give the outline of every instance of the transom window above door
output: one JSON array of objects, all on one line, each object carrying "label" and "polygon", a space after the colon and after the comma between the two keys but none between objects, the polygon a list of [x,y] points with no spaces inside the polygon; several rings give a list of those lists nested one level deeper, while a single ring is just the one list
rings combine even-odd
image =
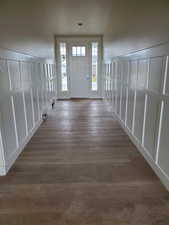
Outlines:
[{"label": "transom window above door", "polygon": [[72,56],[86,56],[86,47],[84,46],[73,46],[72,49]]}]

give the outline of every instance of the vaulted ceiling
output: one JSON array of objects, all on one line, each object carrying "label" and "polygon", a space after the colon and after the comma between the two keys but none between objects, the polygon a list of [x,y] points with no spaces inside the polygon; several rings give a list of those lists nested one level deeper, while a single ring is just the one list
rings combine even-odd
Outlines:
[{"label": "vaulted ceiling", "polygon": [[[52,58],[54,55],[54,34],[61,35],[76,35],[83,34],[87,35],[96,34],[100,34],[104,35],[105,53],[108,57],[123,54],[152,45],[167,41],[169,40],[169,0],[82,0],[5,0],[0,0],[0,47],[26,53],[35,56],[45,58]],[[82,22],[83,26],[79,27],[76,23]]]}]

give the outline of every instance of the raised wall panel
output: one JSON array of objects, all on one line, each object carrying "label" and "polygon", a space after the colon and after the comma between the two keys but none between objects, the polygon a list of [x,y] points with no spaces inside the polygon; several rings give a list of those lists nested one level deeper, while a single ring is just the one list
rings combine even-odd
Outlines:
[{"label": "raised wall panel", "polygon": [[148,85],[150,90],[155,92],[160,93],[162,92],[163,78],[163,57],[155,57],[150,60],[150,64],[149,79],[149,85]]},{"label": "raised wall panel", "polygon": [[144,115],[143,117],[144,113],[144,108],[145,100],[145,96],[144,92],[138,90],[136,94],[136,98],[135,115],[135,119],[134,134],[139,141],[141,142],[142,140],[143,125]]},{"label": "raised wall panel", "polygon": [[47,102],[48,101],[50,97],[49,88],[49,78],[48,69],[48,65],[45,65],[44,67],[44,71],[45,83],[46,97]]},{"label": "raised wall panel", "polygon": [[6,96],[10,96],[10,79],[8,73],[7,62],[5,60],[1,60],[0,58],[0,101],[2,101],[3,102]]},{"label": "raised wall panel", "polygon": [[[15,150],[17,146],[16,139],[15,128],[13,115],[13,111],[11,98],[10,89],[10,81],[7,66],[7,62],[4,60],[0,60],[0,103],[1,123],[1,131],[2,139],[4,147],[4,155],[8,155],[10,151],[14,149]],[[0,163],[1,165],[1,161]]]},{"label": "raised wall panel", "polygon": [[142,141],[143,125],[144,117],[145,97],[145,91],[147,83],[148,62],[148,60],[144,59],[143,59],[139,60],[138,61],[138,70],[136,82],[136,95],[135,112],[135,118],[134,129],[134,133],[135,137],[139,140],[140,144]]},{"label": "raised wall panel", "polygon": [[42,97],[42,111],[44,111],[46,107],[47,101],[47,92],[46,87],[47,83],[46,85],[45,71],[44,70],[45,66],[43,65],[41,65],[41,75],[40,73],[41,77],[41,79],[42,89],[41,87],[42,93],[41,91]]},{"label": "raised wall panel", "polygon": [[34,117],[35,123],[39,120],[39,114],[40,116],[39,107],[39,91],[38,93],[39,88],[38,88],[40,81],[39,75],[38,66],[37,64],[32,64],[31,67],[31,84],[32,100],[34,113]]},{"label": "raised wall panel", "polygon": [[124,123],[125,122],[126,110],[126,103],[127,97],[126,99],[127,95],[126,97],[127,91],[127,90],[126,86],[122,86],[122,90],[121,105],[121,119]]},{"label": "raised wall panel", "polygon": [[167,74],[166,80],[165,93],[165,94],[169,96],[169,57],[168,55],[166,62],[166,76]]},{"label": "raised wall panel", "polygon": [[114,112],[116,109],[116,95],[115,91],[112,91],[112,108]]},{"label": "raised wall panel", "polygon": [[9,61],[8,64],[9,73],[11,81],[11,89],[13,90],[17,90],[21,88],[21,75],[19,69],[19,62],[17,61]]},{"label": "raised wall panel", "polygon": [[114,113],[117,109],[116,104],[117,106],[116,102],[117,104],[117,92],[116,94],[117,90],[117,86],[116,75],[116,63],[114,62],[112,62],[112,106]]},{"label": "raised wall panel", "polygon": [[5,164],[4,159],[4,148],[2,136],[2,126],[1,121],[2,123],[1,110],[0,113],[0,169],[3,169],[4,167],[4,162]]},{"label": "raised wall panel", "polygon": [[148,96],[147,101],[147,109],[145,125],[145,134],[144,145],[148,152],[149,152],[153,159],[155,159],[157,139],[158,128],[160,109],[160,103],[159,99],[153,96]]},{"label": "raised wall panel", "polygon": [[7,157],[9,156],[11,152],[15,151],[17,148],[16,138],[14,122],[13,117],[13,112],[11,100],[10,96],[6,96],[5,99],[6,100],[2,102],[1,100],[0,104],[1,106],[0,110],[1,112],[1,116],[2,122],[1,120],[2,130],[2,136],[4,148],[4,153],[5,157]]},{"label": "raised wall panel", "polygon": [[29,91],[25,91],[24,93],[25,97],[26,113],[27,120],[28,130],[31,131],[33,127],[34,123],[33,125],[33,112],[32,105],[31,92]]},{"label": "raised wall panel", "polygon": [[18,137],[19,144],[23,144],[22,143],[26,137],[26,127],[25,120],[24,107],[22,93],[20,92],[13,94],[14,103],[15,113],[16,121],[16,125],[17,129]]},{"label": "raised wall panel", "polygon": [[111,65],[111,90],[112,88],[111,93],[111,102],[113,112],[115,109],[115,88],[114,90],[115,85],[113,77],[114,77],[114,71],[113,62]]},{"label": "raised wall panel", "polygon": [[136,85],[137,77],[137,60],[132,60],[130,63],[130,70],[128,82],[128,86],[132,89],[135,89]]},{"label": "raised wall panel", "polygon": [[133,117],[134,103],[134,99],[135,91],[132,89],[128,89],[128,98],[127,113],[127,127],[128,127],[131,132],[132,130]]},{"label": "raised wall panel", "polygon": [[19,144],[23,144],[22,143],[26,136],[25,118],[24,111],[24,107],[22,95],[22,78],[21,80],[22,74],[20,70],[20,65],[18,61],[9,61],[8,65],[10,78],[11,80],[11,86],[13,98],[15,115],[17,132]]},{"label": "raised wall panel", "polygon": [[39,105],[41,114],[42,114],[44,107],[44,98],[43,91],[44,90],[40,89],[39,94]]},{"label": "raised wall panel", "polygon": [[22,89],[23,91],[28,90],[29,90],[29,89],[31,85],[31,80],[29,74],[28,67],[28,63],[24,62],[22,62],[21,61],[20,66],[21,79]]},{"label": "raised wall panel", "polygon": [[39,118],[39,112],[38,103],[38,99],[37,90],[35,89],[33,89],[32,92],[33,99],[34,111],[35,122],[37,122]]},{"label": "raised wall panel", "polygon": [[164,104],[164,108],[162,124],[161,131],[161,135],[159,149],[159,154],[158,163],[161,168],[165,171],[165,173],[169,175],[169,101],[166,101]]},{"label": "raised wall panel", "polygon": [[117,83],[117,90],[116,95],[117,93],[116,100],[116,111],[119,116],[120,114],[120,109],[121,105],[120,107],[121,101],[121,84],[119,80]]},{"label": "raised wall panel", "polygon": [[129,74],[129,61],[128,60],[124,60],[123,62],[122,60],[121,67],[121,80],[124,85],[127,85],[128,84]]},{"label": "raised wall panel", "polygon": [[143,60],[139,60],[138,63],[138,70],[137,83],[136,88],[140,90],[142,90],[146,89],[147,82],[148,76],[147,77],[148,69],[148,60],[146,59],[141,59]]}]

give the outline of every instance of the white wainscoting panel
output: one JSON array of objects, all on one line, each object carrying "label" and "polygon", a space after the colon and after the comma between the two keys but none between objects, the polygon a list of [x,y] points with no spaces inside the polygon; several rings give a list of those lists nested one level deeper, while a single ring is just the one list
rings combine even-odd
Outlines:
[{"label": "white wainscoting panel", "polygon": [[12,165],[18,156],[39,126],[42,120],[42,114],[48,110],[49,106],[51,107],[51,101],[56,98],[56,93],[57,81],[55,65],[51,64],[48,64],[41,60],[31,57],[26,56],[21,54],[17,54],[17,58],[13,56],[16,55],[11,53],[11,59],[9,50],[7,54],[3,54],[2,57],[0,51],[0,175],[5,175]]},{"label": "white wainscoting panel", "polygon": [[[169,64],[169,44],[163,45],[144,50],[124,56],[113,58],[111,62],[105,63],[105,68],[110,67],[113,69],[105,71],[105,91],[104,97],[108,103],[109,107],[114,115],[119,121],[131,139],[138,148],[164,184],[169,189]],[[110,83],[113,84],[109,87],[106,83]]]}]

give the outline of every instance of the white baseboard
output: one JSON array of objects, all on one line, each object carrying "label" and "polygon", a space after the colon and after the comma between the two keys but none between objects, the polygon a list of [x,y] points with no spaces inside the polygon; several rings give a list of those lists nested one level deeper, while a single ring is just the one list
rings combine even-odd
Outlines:
[{"label": "white baseboard", "polygon": [[0,176],[3,176],[7,174],[7,173],[10,169],[20,154],[23,150],[30,140],[41,124],[42,123],[42,119],[40,119],[36,124],[29,134],[25,139],[21,145],[20,145],[18,149],[17,149],[11,154],[9,158],[5,160],[5,166],[0,166]]},{"label": "white baseboard", "polygon": [[155,162],[151,156],[148,152],[138,141],[132,134],[129,130],[119,118],[117,115],[113,114],[113,115],[117,120],[120,124],[123,129],[127,134],[132,142],[137,148],[139,151],[143,156],[148,163],[159,178],[168,191],[169,191],[169,178],[165,172],[163,171],[159,165],[155,163]]}]

